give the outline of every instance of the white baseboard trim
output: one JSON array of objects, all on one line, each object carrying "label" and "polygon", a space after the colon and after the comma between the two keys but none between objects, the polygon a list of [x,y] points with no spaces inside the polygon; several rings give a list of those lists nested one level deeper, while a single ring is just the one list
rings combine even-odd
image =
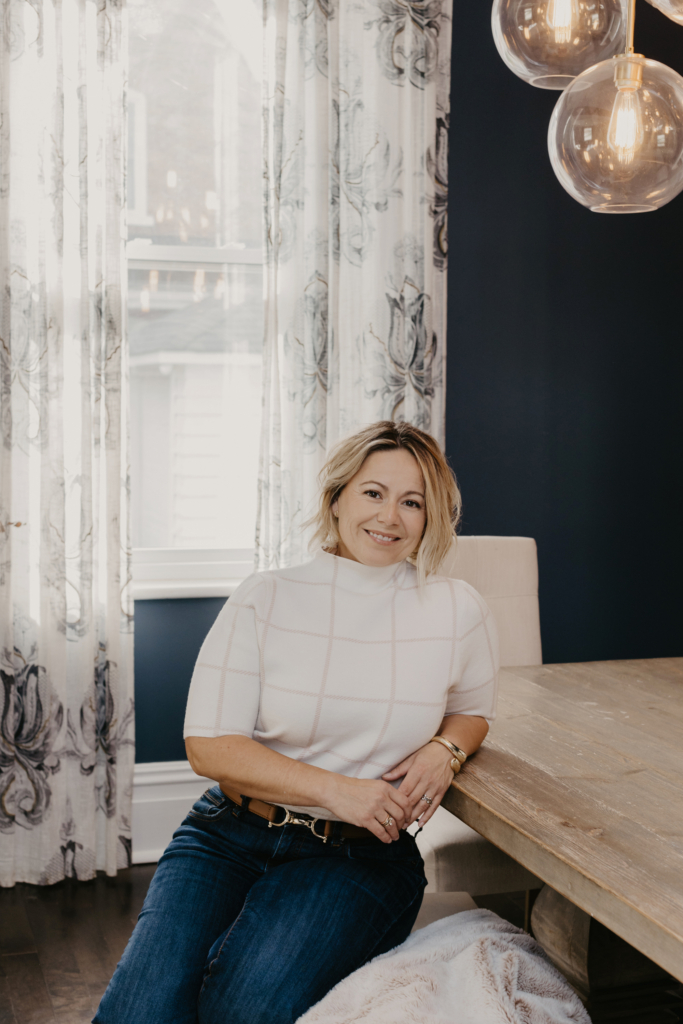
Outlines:
[{"label": "white baseboard trim", "polygon": [[134,770],[132,821],[132,860],[134,864],[156,863],[171,839],[173,833],[186,815],[192,805],[213,782],[194,773],[187,760],[136,764]]}]

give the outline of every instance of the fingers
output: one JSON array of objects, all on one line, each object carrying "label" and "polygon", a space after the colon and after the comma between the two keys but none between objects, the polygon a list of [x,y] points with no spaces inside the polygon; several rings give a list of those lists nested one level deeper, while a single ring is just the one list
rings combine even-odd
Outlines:
[{"label": "fingers", "polygon": [[373,819],[367,823],[365,827],[384,843],[392,843],[392,838],[385,828],[375,819]]},{"label": "fingers", "polygon": [[402,829],[407,826],[411,818],[413,811],[413,806],[411,802],[407,800],[400,803],[396,800],[388,803],[391,815],[395,822],[397,830],[397,838],[398,836],[398,830]]},{"label": "fingers", "polygon": [[401,827],[408,821],[412,813],[414,801],[412,801],[406,793],[389,785],[388,784],[385,791],[382,795],[379,805],[382,808],[387,808],[387,812],[396,819],[398,826]]},{"label": "fingers", "polygon": [[[396,801],[392,799],[386,799],[384,810],[379,813],[381,814],[380,823],[392,840],[397,840],[400,834],[400,830],[407,826],[412,810],[410,806],[406,808]],[[383,823],[388,820],[386,827]]]},{"label": "fingers", "polygon": [[420,827],[424,828],[429,821],[433,815],[440,802],[440,800],[437,804],[436,799],[433,804],[429,807],[427,811],[422,814],[416,819]]},{"label": "fingers", "polygon": [[425,777],[423,773],[413,770],[405,776],[398,791],[404,793],[412,804],[423,795],[425,791],[429,786],[429,778]]},{"label": "fingers", "polygon": [[[375,807],[374,818],[370,828],[381,838],[388,837],[388,841],[398,841],[401,829],[406,826],[412,814],[413,806],[409,799],[391,786],[386,783]],[[384,834],[380,835],[373,827],[376,823]]]},{"label": "fingers", "polygon": [[399,792],[405,793],[413,803],[429,790],[429,794],[439,787],[440,783],[452,774],[449,768],[445,774],[442,765],[435,766],[420,760],[416,760],[405,775],[400,785]]},{"label": "fingers", "polygon": [[382,834],[378,837],[385,838],[388,842],[399,840],[400,830],[408,819],[400,805],[391,800],[387,799],[386,806],[376,813],[376,817],[373,822],[379,824]]},{"label": "fingers", "polygon": [[[426,814],[431,806],[437,806],[452,781],[453,775],[449,767],[437,766],[437,767],[425,765],[418,761],[412,767],[404,778],[397,792],[403,793],[407,796],[412,806],[408,824],[420,819],[421,824],[427,820]],[[435,804],[431,805],[421,799],[425,795],[432,798]]]},{"label": "fingers", "polygon": [[[427,785],[425,789],[421,791],[419,787],[416,791],[416,797],[411,816],[409,820],[409,825],[418,820],[422,826],[426,823],[439,805],[449,787],[449,784],[444,785],[442,781],[437,784]],[[423,795],[431,798],[431,802],[422,799]]]},{"label": "fingers", "polygon": [[[423,773],[415,774],[408,774],[401,785],[400,791],[404,793],[411,805],[411,819],[413,820],[425,807],[425,803],[419,804],[423,795],[432,796],[442,788],[443,784],[442,778],[435,779],[429,775]],[[421,805],[421,811],[416,811],[417,805]]]},{"label": "fingers", "polygon": [[406,775],[415,759],[415,755],[411,755],[381,777],[388,781],[393,781]]},{"label": "fingers", "polygon": [[[450,765],[445,756],[446,752],[440,744],[427,744],[408,759],[403,764],[411,763],[405,774],[399,787],[399,792],[405,793],[411,801],[414,807],[425,793],[431,796],[448,785],[452,777]],[[418,813],[414,813],[413,821],[424,809],[424,804]]]},{"label": "fingers", "polygon": [[[383,820],[379,823],[382,830],[388,838],[389,842],[398,840],[399,836],[399,830],[396,824],[396,822],[392,815],[387,814]],[[385,825],[382,823],[388,820],[389,824]]]},{"label": "fingers", "polygon": [[[413,814],[413,803],[406,795],[395,788],[387,781],[366,781],[354,780],[353,793],[364,792],[364,807],[352,813],[353,807],[340,807],[336,812],[342,820],[350,820],[369,829],[377,838],[388,843],[399,839],[401,829],[407,826]],[[382,824],[386,821],[387,825]]]},{"label": "fingers", "polygon": [[395,792],[396,799],[405,800],[407,808],[405,827],[416,817],[416,806],[422,796],[427,790],[432,791],[437,788],[436,784],[430,782],[428,778],[423,777],[423,773],[412,767]]},{"label": "fingers", "polygon": [[424,827],[431,818],[440,804],[445,792],[434,797],[431,805],[426,805],[423,801],[420,807],[425,808],[423,811],[416,808],[415,813],[415,820],[419,821],[420,826]]},{"label": "fingers", "polygon": [[436,802],[436,798],[434,797],[429,800],[423,800],[421,796],[415,803],[409,824],[411,824],[416,820],[423,817],[430,809],[434,802]]}]

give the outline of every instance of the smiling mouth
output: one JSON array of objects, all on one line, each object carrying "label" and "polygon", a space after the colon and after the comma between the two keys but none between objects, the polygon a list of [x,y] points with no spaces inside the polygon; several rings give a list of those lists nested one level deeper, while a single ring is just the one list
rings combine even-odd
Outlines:
[{"label": "smiling mouth", "polygon": [[375,541],[380,544],[388,545],[399,540],[399,537],[381,534],[368,530],[364,531]]}]

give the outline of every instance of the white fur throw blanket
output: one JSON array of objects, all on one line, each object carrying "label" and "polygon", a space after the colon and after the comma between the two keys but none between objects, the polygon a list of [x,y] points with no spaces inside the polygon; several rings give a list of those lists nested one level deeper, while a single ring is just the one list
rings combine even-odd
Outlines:
[{"label": "white fur throw blanket", "polygon": [[374,959],[339,983],[331,992],[299,1019],[299,1024],[351,1024],[362,1020],[363,1024],[590,1024],[590,1019],[577,995],[532,937],[487,910],[475,909],[443,918],[413,933],[401,946]]}]

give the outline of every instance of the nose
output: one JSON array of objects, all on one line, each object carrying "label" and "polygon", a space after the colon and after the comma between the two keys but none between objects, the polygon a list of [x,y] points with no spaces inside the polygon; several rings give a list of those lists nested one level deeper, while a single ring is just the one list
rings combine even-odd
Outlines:
[{"label": "nose", "polygon": [[398,502],[395,500],[388,500],[377,513],[377,518],[378,522],[388,526],[397,524],[398,520]]}]

